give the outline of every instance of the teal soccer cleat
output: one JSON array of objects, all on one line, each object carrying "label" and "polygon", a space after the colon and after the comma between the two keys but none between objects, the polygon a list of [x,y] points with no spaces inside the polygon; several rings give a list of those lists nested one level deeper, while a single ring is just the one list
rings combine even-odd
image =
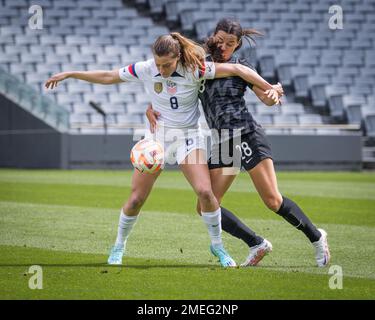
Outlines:
[{"label": "teal soccer cleat", "polygon": [[108,259],[108,264],[111,265],[122,265],[122,259],[124,252],[124,245],[114,245],[111,249],[109,258]]},{"label": "teal soccer cleat", "polygon": [[217,246],[211,245],[210,248],[211,253],[215,256],[219,258],[220,263],[222,267],[236,267],[236,265],[235,261],[231,258],[222,245]]}]

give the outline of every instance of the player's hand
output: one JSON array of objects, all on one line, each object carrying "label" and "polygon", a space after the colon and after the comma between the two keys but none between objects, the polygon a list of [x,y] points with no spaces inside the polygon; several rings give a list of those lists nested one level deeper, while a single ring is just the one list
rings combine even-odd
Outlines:
[{"label": "player's hand", "polygon": [[274,104],[278,104],[280,101],[278,92],[275,89],[271,88],[273,89],[266,90],[265,93],[266,97],[273,100]]},{"label": "player's hand", "polygon": [[272,89],[265,91],[265,95],[269,98],[273,100],[275,104],[280,104],[281,106],[281,98],[284,94],[284,91],[282,86],[279,82],[275,85],[272,85]]},{"label": "player's hand", "polygon": [[151,133],[154,133],[157,127],[157,120],[160,115],[160,113],[152,108],[152,105],[150,104],[147,109],[146,114],[146,116],[150,124],[150,129]]},{"label": "player's hand", "polygon": [[63,73],[58,73],[52,76],[46,81],[45,85],[46,89],[52,89],[56,88],[59,82],[64,80],[70,76],[71,75],[67,72],[61,72]]},{"label": "player's hand", "polygon": [[273,89],[275,89],[279,95],[279,97],[283,96],[284,95],[284,91],[282,86],[280,82],[279,81],[276,85],[272,85]]}]

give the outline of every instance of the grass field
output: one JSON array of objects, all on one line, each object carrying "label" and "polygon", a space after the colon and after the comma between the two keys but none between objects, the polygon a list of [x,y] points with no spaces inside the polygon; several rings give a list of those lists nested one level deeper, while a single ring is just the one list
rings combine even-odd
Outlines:
[{"label": "grass field", "polygon": [[[250,268],[221,269],[208,250],[209,239],[205,227],[195,211],[195,197],[180,172],[164,172],[145,206],[128,242],[127,256],[122,267],[106,265],[108,251],[115,238],[120,207],[130,191],[130,171],[80,171],[0,170],[0,299],[375,299],[375,173],[278,173],[279,187],[283,194],[294,199],[317,225],[327,229],[332,257],[331,265],[341,266],[343,273],[343,288],[334,290],[329,288],[329,268],[315,268],[314,250],[302,233],[292,228],[282,219],[266,209],[244,172],[240,174],[222,204],[235,212],[250,226],[273,243],[274,250],[258,267]],[[248,254],[247,247],[239,240],[223,234],[227,249],[239,264]],[[43,290],[31,290],[28,285],[31,275],[28,271],[31,265],[40,265],[43,269]]]}]

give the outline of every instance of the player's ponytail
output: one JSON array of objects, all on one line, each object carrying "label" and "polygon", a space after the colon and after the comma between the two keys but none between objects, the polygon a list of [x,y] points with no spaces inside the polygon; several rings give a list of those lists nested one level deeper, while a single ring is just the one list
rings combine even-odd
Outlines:
[{"label": "player's ponytail", "polygon": [[166,56],[172,53],[174,58],[180,56],[180,61],[183,67],[189,71],[194,72],[198,68],[202,68],[205,55],[204,49],[193,41],[183,36],[180,33],[174,32],[172,34],[160,36],[155,42],[152,49],[154,54],[161,57]]},{"label": "player's ponytail", "polygon": [[193,41],[182,36],[179,32],[174,32],[170,34],[172,38],[178,41],[180,45],[181,49],[181,55],[180,59],[182,65],[187,69],[191,71],[195,71],[197,67],[198,68],[202,68],[205,55],[204,49],[199,45]]},{"label": "player's ponytail", "polygon": [[[254,36],[261,36],[265,35],[261,32],[255,29],[247,28],[249,29],[244,29],[242,30],[242,34],[241,38],[244,38],[249,41],[250,40],[254,42],[255,42]],[[240,44],[236,49],[236,50],[240,49],[242,45],[242,40]],[[251,46],[251,43],[250,44]]]}]

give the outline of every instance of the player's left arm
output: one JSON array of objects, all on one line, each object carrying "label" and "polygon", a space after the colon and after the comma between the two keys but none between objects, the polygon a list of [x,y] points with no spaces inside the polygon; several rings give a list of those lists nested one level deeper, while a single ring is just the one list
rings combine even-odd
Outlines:
[{"label": "player's left arm", "polygon": [[256,72],[250,68],[241,64],[223,63],[215,63],[215,78],[221,78],[233,76],[238,76],[247,82],[252,84],[252,85],[257,87],[264,91],[272,89],[272,85],[270,84],[264,79]]}]

